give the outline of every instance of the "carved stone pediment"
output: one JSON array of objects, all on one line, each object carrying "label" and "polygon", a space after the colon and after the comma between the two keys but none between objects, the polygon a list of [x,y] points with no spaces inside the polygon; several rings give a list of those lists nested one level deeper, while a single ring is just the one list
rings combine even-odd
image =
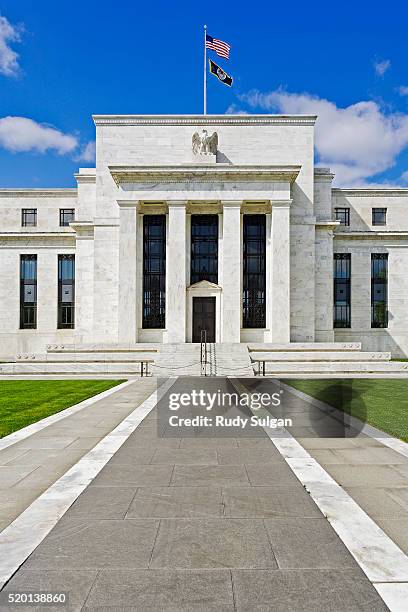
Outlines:
[{"label": "carved stone pediment", "polygon": [[195,290],[200,291],[204,290],[215,291],[221,291],[222,289],[220,286],[214,283],[210,282],[206,280],[202,280],[189,286],[187,290],[193,291]]}]

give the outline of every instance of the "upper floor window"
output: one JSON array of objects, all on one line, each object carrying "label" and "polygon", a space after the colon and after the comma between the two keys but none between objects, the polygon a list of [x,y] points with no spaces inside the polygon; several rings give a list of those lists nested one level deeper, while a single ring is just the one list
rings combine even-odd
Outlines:
[{"label": "upper floor window", "polygon": [[36,226],[37,224],[37,209],[22,209],[22,225],[23,227],[28,226]]},{"label": "upper floor window", "polygon": [[74,221],[74,217],[75,209],[67,209],[63,208],[65,209],[60,209],[59,224],[62,228],[63,227],[69,226],[69,223]]},{"label": "upper floor window", "polygon": [[347,226],[351,225],[350,224],[350,209],[348,208],[335,208],[335,217],[337,221],[340,221],[340,225]]},{"label": "upper floor window", "polygon": [[382,226],[386,225],[386,219],[387,209],[385,208],[372,208],[372,225],[378,226]]}]

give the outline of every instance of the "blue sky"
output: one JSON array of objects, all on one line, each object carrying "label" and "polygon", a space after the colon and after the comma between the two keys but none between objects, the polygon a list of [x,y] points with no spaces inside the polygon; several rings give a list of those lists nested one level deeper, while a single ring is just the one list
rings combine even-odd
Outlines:
[{"label": "blue sky", "polygon": [[209,34],[231,43],[231,59],[218,61],[236,80],[231,90],[208,76],[208,112],[302,112],[319,114],[316,137],[316,160],[335,169],[339,185],[396,184],[408,187],[408,46],[407,25],[408,9],[404,3],[389,1],[380,11],[371,3],[296,3],[246,2],[202,3],[157,1],[148,3],[118,1],[114,3],[92,0],[54,3],[49,0],[0,0],[0,187],[48,187],[74,185],[73,174],[79,166],[92,166],[94,130],[91,114],[160,113],[202,113],[203,24],[207,22]]}]

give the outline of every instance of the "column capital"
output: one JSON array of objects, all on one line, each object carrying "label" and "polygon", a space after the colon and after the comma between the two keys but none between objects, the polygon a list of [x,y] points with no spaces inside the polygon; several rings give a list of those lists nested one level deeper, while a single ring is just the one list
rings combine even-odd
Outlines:
[{"label": "column capital", "polygon": [[289,208],[291,205],[293,201],[292,199],[289,199],[285,200],[270,200],[270,201],[272,208]]},{"label": "column capital", "polygon": [[242,204],[242,200],[221,200],[221,205],[222,203],[223,208],[238,208],[240,209]]}]

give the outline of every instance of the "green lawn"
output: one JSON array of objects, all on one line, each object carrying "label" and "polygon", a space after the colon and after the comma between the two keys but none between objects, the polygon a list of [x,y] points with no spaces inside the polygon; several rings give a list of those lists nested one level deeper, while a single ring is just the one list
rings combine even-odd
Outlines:
[{"label": "green lawn", "polygon": [[344,411],[396,437],[408,442],[408,379],[323,379],[317,380],[310,379],[306,380],[284,380],[283,382],[328,404]]},{"label": "green lawn", "polygon": [[0,438],[82,401],[125,381],[121,380],[60,380],[34,381],[15,380],[0,382]]}]

